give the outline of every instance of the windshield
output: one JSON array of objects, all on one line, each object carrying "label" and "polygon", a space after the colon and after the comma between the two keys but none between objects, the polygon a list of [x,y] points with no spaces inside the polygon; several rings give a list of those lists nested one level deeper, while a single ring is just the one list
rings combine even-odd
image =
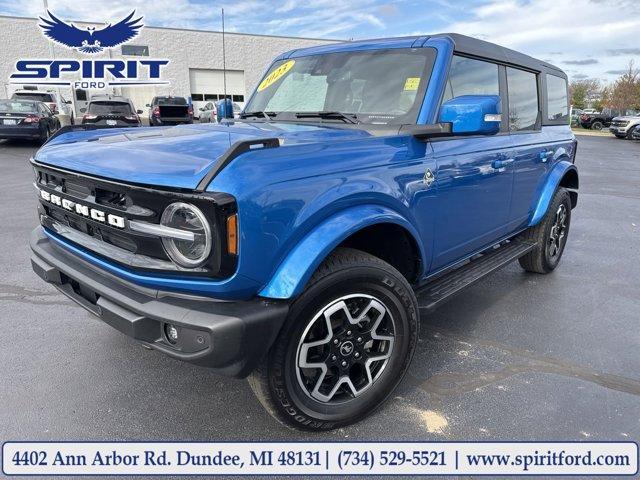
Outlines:
[{"label": "windshield", "polygon": [[10,100],[0,100],[0,112],[7,113],[37,113],[36,103],[32,101]]},{"label": "windshield", "polygon": [[13,98],[17,98],[24,99],[40,101],[42,102],[55,103],[55,100],[53,99],[51,94],[46,93],[26,92],[17,92],[13,94]]},{"label": "windshield", "polygon": [[[406,48],[369,51],[352,51],[302,57],[274,63],[245,108],[244,112],[273,112],[278,119],[301,118],[314,121],[313,117],[299,114],[315,112],[338,112],[352,115],[358,122],[367,123],[394,124],[415,123],[425,89],[428,82],[436,52],[430,48]],[[340,121],[340,117],[333,116],[331,121]]]},{"label": "windshield", "polygon": [[102,102],[91,102],[88,108],[88,112],[95,115],[113,115],[128,116],[132,114],[132,112],[129,103],[104,101]]},{"label": "windshield", "polygon": [[157,103],[159,106],[170,105],[175,105],[182,106],[187,105],[187,102],[185,98],[181,97],[157,97]]}]

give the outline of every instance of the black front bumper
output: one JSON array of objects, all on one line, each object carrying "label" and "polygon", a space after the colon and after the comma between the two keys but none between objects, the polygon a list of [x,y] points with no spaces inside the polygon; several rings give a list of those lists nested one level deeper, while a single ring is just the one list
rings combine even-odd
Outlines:
[{"label": "black front bumper", "polygon": [[[248,375],[267,352],[277,335],[288,312],[289,306],[287,302],[273,302],[258,298],[247,301],[231,302],[155,290],[134,285],[95,267],[55,244],[46,236],[42,228],[38,227],[31,235],[32,269],[45,281],[52,284],[67,296],[114,328],[150,347],[177,359],[212,368],[222,374],[240,378]],[[178,331],[178,341],[173,345],[165,335],[165,324],[174,325]]]}]

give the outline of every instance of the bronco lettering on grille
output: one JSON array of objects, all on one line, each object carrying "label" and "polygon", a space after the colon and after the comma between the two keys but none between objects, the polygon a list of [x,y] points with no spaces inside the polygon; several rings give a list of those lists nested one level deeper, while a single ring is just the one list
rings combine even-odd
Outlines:
[{"label": "bronco lettering on grille", "polygon": [[116,228],[125,229],[125,218],[117,215],[109,214],[99,209],[91,208],[87,206],[56,195],[40,189],[40,195],[42,199],[54,205],[58,206],[82,216],[101,223],[105,223]]}]

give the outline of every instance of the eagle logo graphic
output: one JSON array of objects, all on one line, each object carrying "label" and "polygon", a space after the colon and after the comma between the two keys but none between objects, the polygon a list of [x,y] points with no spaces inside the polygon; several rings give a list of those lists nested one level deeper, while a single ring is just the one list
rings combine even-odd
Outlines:
[{"label": "eagle logo graphic", "polygon": [[79,28],[72,24],[68,24],[55,17],[51,12],[47,11],[49,18],[39,17],[43,23],[39,25],[46,37],[56,42],[86,54],[96,54],[101,52],[106,48],[112,48],[128,41],[136,37],[143,25],[140,23],[143,17],[134,19],[135,9],[130,15],[114,25],[110,24],[100,30],[93,27]]}]

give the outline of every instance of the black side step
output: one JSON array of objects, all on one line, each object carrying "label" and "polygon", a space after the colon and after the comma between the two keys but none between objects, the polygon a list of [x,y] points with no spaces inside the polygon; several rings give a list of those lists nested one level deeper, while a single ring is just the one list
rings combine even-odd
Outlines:
[{"label": "black side step", "polygon": [[480,256],[432,281],[419,289],[416,293],[419,306],[421,312],[427,312],[433,310],[465,288],[473,284],[487,275],[501,268],[531,251],[536,246],[535,242],[517,239],[512,240],[484,253]]}]

